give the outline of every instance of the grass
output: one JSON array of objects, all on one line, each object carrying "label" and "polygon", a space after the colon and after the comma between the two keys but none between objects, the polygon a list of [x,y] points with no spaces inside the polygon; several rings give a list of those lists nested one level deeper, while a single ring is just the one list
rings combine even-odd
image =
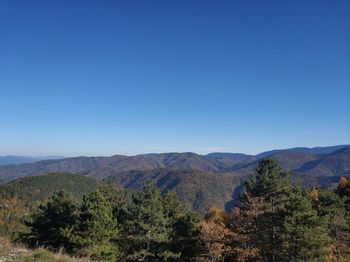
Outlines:
[{"label": "grass", "polygon": [[90,260],[86,258],[78,258],[72,257],[66,254],[60,253],[54,253],[46,249],[42,248],[34,249],[35,250],[28,249],[22,246],[11,243],[7,238],[0,237],[0,261],[13,262],[89,262]]}]

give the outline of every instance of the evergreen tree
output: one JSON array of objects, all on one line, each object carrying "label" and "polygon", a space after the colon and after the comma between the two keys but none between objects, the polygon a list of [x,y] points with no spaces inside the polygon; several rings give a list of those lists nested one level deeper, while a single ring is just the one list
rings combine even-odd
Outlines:
[{"label": "evergreen tree", "polygon": [[[261,246],[257,248],[261,251],[262,259],[265,261],[279,261],[282,249],[284,228],[283,223],[284,217],[286,213],[285,206],[289,200],[291,192],[291,184],[286,173],[281,172],[281,169],[277,161],[270,158],[261,160],[256,169],[256,174],[249,180],[245,184],[247,195],[254,198],[258,197],[263,198],[264,203],[264,207],[257,221],[257,238],[261,240]],[[240,202],[245,206],[245,195],[243,195]]]},{"label": "evergreen tree", "polygon": [[66,236],[64,232],[66,229],[71,227],[75,224],[78,217],[78,204],[71,196],[64,192],[61,191],[51,197],[45,205],[40,205],[37,212],[32,215],[31,219],[25,222],[26,226],[29,226],[30,233],[22,235],[22,239],[31,246],[43,246],[46,248],[54,249],[65,248],[68,252],[72,250],[72,243]]},{"label": "evergreen tree", "polygon": [[287,213],[284,221],[285,233],[285,237],[283,245],[284,254],[283,259],[285,261],[321,261],[325,258],[327,246],[329,242],[327,227],[322,219],[318,218],[317,211],[313,209],[311,198],[305,191],[298,187],[294,189],[289,202],[286,206]]},{"label": "evergreen tree", "polygon": [[117,221],[119,230],[123,226],[124,222],[128,219],[129,215],[129,206],[130,204],[127,190],[125,190],[121,188],[116,184],[112,182],[106,181],[103,184],[99,185],[97,189],[101,193],[108,203],[110,203],[112,207],[113,216]]},{"label": "evergreen tree", "polygon": [[193,260],[196,254],[196,241],[199,233],[198,226],[200,219],[198,214],[190,211],[181,204],[178,199],[174,193],[168,193],[163,196],[163,203],[165,215],[167,223],[166,225],[168,229],[169,234],[168,249],[174,254],[178,254],[171,260],[182,261],[189,261]]},{"label": "evergreen tree", "polygon": [[185,215],[181,216],[174,222],[173,227],[172,242],[171,244],[173,253],[181,254],[178,260],[186,262],[189,261],[193,261],[198,254],[198,250],[197,241],[199,233],[199,226],[200,218],[197,213],[188,211]]},{"label": "evergreen tree", "polygon": [[84,196],[79,219],[76,225],[65,232],[70,238],[75,245],[75,251],[79,254],[90,257],[94,259],[106,261],[115,261],[118,249],[114,242],[117,237],[117,225],[116,221],[113,217],[111,204],[107,201],[100,191],[96,191]]},{"label": "evergreen tree", "polygon": [[172,226],[173,223],[177,221],[177,219],[183,215],[183,207],[174,193],[170,193],[170,192],[163,196],[163,200],[162,200],[164,208],[164,213],[167,218],[169,226]]},{"label": "evergreen tree", "polygon": [[348,255],[350,252],[350,238],[349,227],[347,221],[345,205],[341,198],[336,194],[332,192],[326,191],[320,191],[319,196],[319,205],[318,212],[320,216],[326,220],[330,236],[333,241],[333,256],[337,258],[337,259],[341,259],[344,255]]},{"label": "evergreen tree", "polygon": [[350,213],[350,183],[349,179],[345,177],[341,177],[339,183],[335,192],[340,196],[345,204],[346,211]]},{"label": "evergreen tree", "polygon": [[125,237],[127,239],[130,250],[127,251],[127,261],[170,261],[179,257],[180,254],[175,254],[169,249],[169,245],[171,232],[168,226],[168,218],[167,218],[162,197],[159,191],[154,184],[149,181],[145,183],[143,191],[134,194],[132,199],[133,203],[130,210],[131,218],[126,224],[127,229]]}]

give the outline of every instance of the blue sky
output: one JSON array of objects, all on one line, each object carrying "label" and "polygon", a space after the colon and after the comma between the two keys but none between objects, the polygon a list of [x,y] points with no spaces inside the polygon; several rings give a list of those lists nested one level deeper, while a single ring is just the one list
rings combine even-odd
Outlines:
[{"label": "blue sky", "polygon": [[91,155],[134,154],[152,152],[192,151],[202,154],[213,151],[256,153],[269,149],[299,146],[323,146],[350,143],[350,1],[116,1],[27,1],[3,0],[0,7],[0,155],[12,154],[27,155]]}]

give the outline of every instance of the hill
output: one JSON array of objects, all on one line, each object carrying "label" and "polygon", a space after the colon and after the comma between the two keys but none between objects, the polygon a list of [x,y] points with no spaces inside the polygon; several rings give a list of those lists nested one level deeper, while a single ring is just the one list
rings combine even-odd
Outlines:
[{"label": "hill", "polygon": [[[227,200],[227,194],[232,194],[246,177],[253,173],[258,161],[266,155],[278,160],[284,170],[291,170],[293,179],[306,186],[316,185],[327,188],[338,182],[340,176],[345,176],[350,169],[350,146],[334,146],[322,148],[295,148],[283,150],[275,150],[262,153],[254,156],[237,153],[213,153],[206,155],[200,155],[193,153],[175,153],[147,154],[132,156],[125,156],[117,155],[109,157],[78,157],[43,161],[18,165],[0,166],[0,178],[5,182],[9,182],[19,177],[41,175],[54,172],[61,173],[74,173],[97,179],[111,179],[128,188],[139,188],[145,179],[154,180],[162,191],[171,189],[186,203],[199,210],[203,209],[210,205],[223,205]],[[165,185],[173,185],[173,188]]]},{"label": "hill", "polygon": [[[333,147],[313,148],[296,148],[281,150],[269,151],[254,156],[236,153],[214,153],[206,155],[200,155],[193,153],[174,153],[148,154],[132,156],[125,156],[117,155],[109,157],[80,157],[52,160],[48,160],[18,165],[14,165],[0,166],[0,178],[6,182],[16,179],[18,177],[45,174],[52,172],[67,173],[76,173],[100,179],[105,178],[113,174],[133,170],[151,170],[160,168],[183,169],[195,169],[208,172],[235,172],[244,175],[251,172],[256,165],[259,159],[268,156],[272,157],[278,160],[284,169],[299,169],[303,166],[307,166],[308,162],[320,160],[327,155],[332,154],[340,149],[348,148],[350,146],[331,146]],[[336,174],[334,170],[326,169],[327,175],[342,175],[339,172]],[[334,161],[350,162],[346,157],[342,159],[334,159]]]},{"label": "hill", "polygon": [[51,174],[29,177],[20,178],[11,182],[0,186],[0,195],[6,198],[17,198],[25,205],[32,206],[46,199],[51,195],[58,191],[63,190],[71,194],[77,198],[81,198],[86,193],[94,190],[99,182],[93,179],[76,174],[69,174],[51,173]]},{"label": "hill", "polygon": [[[231,199],[240,189],[241,182],[253,172],[260,158],[256,156],[251,156],[242,154],[220,153],[213,153],[205,156],[192,153],[167,153],[163,154],[148,154],[129,157],[125,156],[99,157],[82,157],[54,160],[47,160],[29,164],[4,166],[0,168],[0,174],[6,182],[16,177],[27,176],[0,186],[0,192],[9,196],[14,196],[29,202],[38,201],[55,191],[63,189],[79,197],[96,186],[97,182],[95,178],[115,181],[123,187],[133,189],[140,189],[146,180],[152,180],[162,192],[172,191],[177,194],[181,201],[194,209],[202,212],[211,206],[228,207]],[[299,152],[295,150],[281,150],[273,151],[269,156],[277,160],[284,170],[292,170],[292,177],[294,181],[308,187],[315,185],[326,189],[339,182],[339,177],[347,174],[350,169],[350,147],[346,146],[329,154],[315,154]],[[67,173],[55,173],[47,175],[41,175],[54,171]],[[67,174],[75,171],[76,175]]]},{"label": "hill", "polygon": [[207,211],[209,208],[215,206],[223,208],[231,201],[234,189],[240,185],[240,180],[234,174],[226,173],[217,173],[215,174],[197,170],[189,170],[167,169],[160,169],[141,171],[130,171],[114,174],[108,177],[107,179],[116,182],[126,188],[133,189],[141,189],[145,180],[152,180],[162,193],[170,191],[174,192],[184,204],[198,211],[203,212]]}]

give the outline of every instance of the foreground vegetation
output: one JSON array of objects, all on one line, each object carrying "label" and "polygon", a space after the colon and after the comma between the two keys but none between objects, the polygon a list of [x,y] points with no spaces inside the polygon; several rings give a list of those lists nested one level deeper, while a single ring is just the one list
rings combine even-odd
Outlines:
[{"label": "foreground vegetation", "polygon": [[[232,212],[226,213],[221,209],[212,207],[204,217],[184,207],[172,193],[163,194],[150,182],[146,182],[142,191],[129,192],[109,184],[98,185],[97,189],[87,194],[80,200],[63,191],[54,195],[32,212],[19,208],[20,200],[3,197],[0,212],[0,234],[16,240],[32,248],[41,247],[54,252],[63,251],[72,256],[101,261],[237,261],[349,261],[350,249],[350,184],[347,178],[342,177],[335,192],[324,191],[314,188],[308,191],[291,183],[287,174],[282,172],[277,162],[271,159],[264,159],[259,164],[254,175],[245,184],[245,188]],[[18,219],[26,213],[30,213],[24,220]]]},{"label": "foreground vegetation", "polygon": [[7,261],[20,262],[87,262],[92,261],[87,258],[78,258],[70,256],[59,251],[57,252],[53,252],[47,249],[43,248],[29,249],[19,244],[14,244],[10,242],[7,238],[0,237],[0,261],[4,261],[9,262]]}]

